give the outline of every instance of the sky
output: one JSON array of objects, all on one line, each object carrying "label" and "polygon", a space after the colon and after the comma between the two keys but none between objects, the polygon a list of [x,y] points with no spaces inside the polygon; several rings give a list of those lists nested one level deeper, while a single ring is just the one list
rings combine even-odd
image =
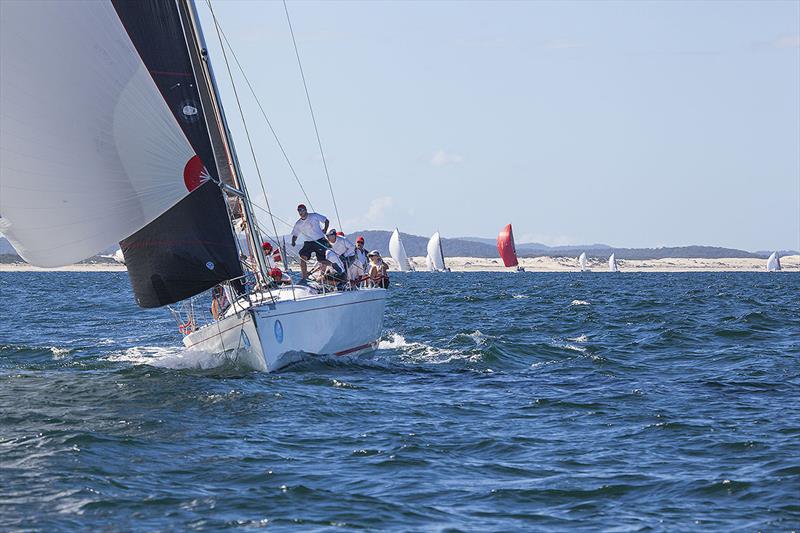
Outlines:
[{"label": "sky", "polygon": [[[756,250],[800,249],[800,1],[713,2],[493,2],[423,1],[393,2],[288,1],[288,5],[341,220],[337,219],[327,184],[282,2],[215,0],[213,9],[307,193],[312,207],[345,231],[397,228],[411,234],[492,237],[508,222],[513,224],[517,242],[539,242],[551,245],[603,243],[621,248],[703,244]],[[296,219],[295,206],[305,199],[234,63],[233,74],[272,211],[286,222]],[[206,0],[197,0],[208,47],[248,187],[257,205],[265,202]]]}]

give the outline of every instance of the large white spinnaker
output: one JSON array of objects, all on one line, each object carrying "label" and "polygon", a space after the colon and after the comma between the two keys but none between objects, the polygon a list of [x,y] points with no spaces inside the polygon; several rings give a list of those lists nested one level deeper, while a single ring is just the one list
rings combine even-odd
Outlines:
[{"label": "large white spinnaker", "polygon": [[619,269],[615,258],[615,254],[613,252],[609,258],[609,271],[612,272],[619,272]]},{"label": "large white spinnaker", "polygon": [[389,246],[390,255],[398,265],[398,269],[401,271],[407,271],[412,270],[404,247],[400,235],[399,230],[396,228],[390,237]]},{"label": "large white spinnaker", "polygon": [[582,252],[579,257],[578,260],[579,266],[581,271],[586,271],[587,269],[587,257],[585,252]]},{"label": "large white spinnaker", "polygon": [[173,206],[189,193],[184,182],[184,171],[195,154],[127,34],[111,2],[3,2],[0,29],[0,228],[25,261],[49,268],[73,263],[95,254],[139,230]]},{"label": "large white spinnaker", "polygon": [[780,259],[777,252],[773,252],[768,259],[767,264],[767,271],[772,272],[780,271],[781,269]]},{"label": "large white spinnaker", "polygon": [[431,237],[427,245],[427,254],[433,265],[434,270],[439,271],[444,271],[445,267],[444,258],[441,246],[441,241],[439,232],[435,232]]}]

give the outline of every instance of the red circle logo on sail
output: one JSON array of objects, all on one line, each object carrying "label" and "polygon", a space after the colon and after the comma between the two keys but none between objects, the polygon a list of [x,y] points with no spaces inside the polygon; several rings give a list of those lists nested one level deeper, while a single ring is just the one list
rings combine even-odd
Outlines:
[{"label": "red circle logo on sail", "polygon": [[207,170],[199,156],[194,155],[187,163],[184,169],[184,183],[190,193],[192,191],[210,179],[210,176]]}]

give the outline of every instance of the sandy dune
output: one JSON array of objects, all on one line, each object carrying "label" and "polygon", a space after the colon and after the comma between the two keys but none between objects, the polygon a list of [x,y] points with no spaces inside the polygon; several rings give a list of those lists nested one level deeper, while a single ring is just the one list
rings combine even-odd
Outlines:
[{"label": "sandy dune", "polygon": [[[666,258],[655,260],[617,260],[620,271],[639,272],[692,272],[735,271],[766,271],[766,259],[736,258],[708,259],[678,258]],[[528,272],[560,272],[579,271],[578,263],[576,258],[537,257],[520,259],[520,263]],[[459,257],[447,258],[447,265],[454,271],[515,271],[504,267],[500,259]],[[800,255],[781,257],[781,264],[784,271],[800,271]],[[608,272],[607,258],[595,259],[590,257],[588,266],[590,271]],[[416,268],[425,271],[425,258],[415,256],[412,260]],[[388,263],[394,267],[392,260],[387,258]]]},{"label": "sandy dune", "polygon": [[[710,259],[674,258],[655,260],[618,260],[618,266],[622,272],[667,272],[766,271],[766,259],[734,258]],[[81,272],[103,271],[116,272],[125,271],[125,266],[118,264],[78,264],[55,268],[45,269],[22,263],[0,264],[0,272],[54,271]],[[579,270],[576,258],[537,257],[520,259],[521,264],[528,272],[570,272]],[[515,271],[504,267],[499,259],[485,258],[449,257],[446,264],[454,271]],[[781,263],[784,271],[800,272],[800,255],[781,257]],[[590,271],[608,272],[607,259],[589,259],[589,267]],[[410,259],[418,270],[425,270],[425,261],[423,257],[414,257]],[[396,264],[390,259],[386,259],[392,270],[396,270]],[[293,265],[293,270],[298,270],[297,265]]]}]

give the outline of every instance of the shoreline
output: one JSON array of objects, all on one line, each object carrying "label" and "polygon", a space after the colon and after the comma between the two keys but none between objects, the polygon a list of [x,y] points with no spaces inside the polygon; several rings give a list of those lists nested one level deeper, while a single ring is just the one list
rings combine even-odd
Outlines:
[{"label": "shoreline", "polygon": [[[694,258],[666,258],[649,260],[617,260],[620,272],[766,272],[766,260],[754,258],[722,258],[716,259]],[[2,263],[0,267],[0,272],[125,272],[127,268],[123,264],[97,263],[84,263],[52,268],[43,268],[23,263]],[[451,257],[446,259],[448,267],[454,272],[515,272],[514,267],[508,268],[504,267],[500,259],[463,257]],[[528,272],[579,272],[577,259],[562,257],[520,258],[519,263]],[[780,257],[783,271],[800,272],[800,255]],[[590,258],[588,266],[590,272],[608,272],[607,260]],[[425,271],[425,257],[412,257],[411,261],[417,270]],[[384,259],[392,271],[396,271],[396,265],[391,258]],[[292,270],[298,270],[298,264],[292,264]]]}]

